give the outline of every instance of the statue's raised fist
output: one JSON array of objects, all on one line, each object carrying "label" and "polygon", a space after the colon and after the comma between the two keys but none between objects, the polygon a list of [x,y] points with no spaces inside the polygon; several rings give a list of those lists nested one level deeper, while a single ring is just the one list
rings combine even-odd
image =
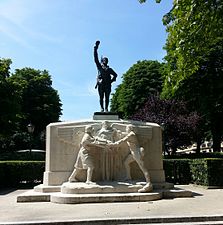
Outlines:
[{"label": "statue's raised fist", "polygon": [[100,43],[99,39],[98,42],[97,40],[95,44],[96,46],[97,47],[98,47]]}]

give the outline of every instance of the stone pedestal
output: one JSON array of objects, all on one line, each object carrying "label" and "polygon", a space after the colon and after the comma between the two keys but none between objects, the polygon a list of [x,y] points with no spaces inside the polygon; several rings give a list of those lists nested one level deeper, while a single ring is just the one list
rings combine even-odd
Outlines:
[{"label": "stone pedestal", "polygon": [[95,112],[93,116],[93,120],[119,120],[119,115],[117,113],[113,112]]}]

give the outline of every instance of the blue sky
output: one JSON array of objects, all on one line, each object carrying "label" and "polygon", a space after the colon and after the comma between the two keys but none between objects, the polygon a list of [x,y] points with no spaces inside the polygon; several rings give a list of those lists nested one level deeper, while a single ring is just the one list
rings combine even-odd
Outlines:
[{"label": "blue sky", "polygon": [[92,119],[93,113],[100,110],[97,90],[94,89],[97,72],[93,57],[93,47],[96,40],[100,40],[99,56],[103,55],[109,57],[109,65],[115,70],[118,75],[118,79],[113,85],[112,90],[114,91],[118,84],[122,82],[122,75],[135,63],[139,60],[157,60],[161,61],[165,54],[163,48],[167,36],[165,28],[162,24],[162,16],[170,10],[172,5],[172,0],[164,0],[159,4],[155,3],[155,0],[149,0],[144,4],[139,4],[137,0],[28,0],[0,0],[0,57],[12,59],[11,73],[16,69],[27,67],[43,70],[48,70],[53,79],[53,86],[58,92],[63,105],[63,114],[60,119],[66,121],[85,119]]}]

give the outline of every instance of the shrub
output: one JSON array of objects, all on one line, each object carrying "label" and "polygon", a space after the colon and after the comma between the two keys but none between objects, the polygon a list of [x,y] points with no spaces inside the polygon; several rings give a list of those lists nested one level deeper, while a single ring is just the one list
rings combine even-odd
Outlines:
[{"label": "shrub", "polygon": [[223,186],[223,159],[221,158],[206,158],[202,159],[164,159],[164,167],[166,179],[166,181],[171,182],[175,184],[187,184],[192,183],[200,185],[209,186]]},{"label": "shrub", "polygon": [[190,161],[189,159],[177,159],[179,160],[171,159],[167,159],[165,160],[164,161],[164,167],[166,179],[166,181],[176,184],[189,184],[191,181]]},{"label": "shrub", "polygon": [[45,166],[45,162],[43,161],[0,161],[0,186],[16,186],[21,183],[24,182],[29,183],[33,183],[38,182],[36,181],[42,182],[43,178],[42,179],[43,175]]},{"label": "shrub", "polygon": [[221,152],[211,152],[207,153],[192,153],[188,154],[172,155],[166,155],[165,154],[164,159],[196,159],[213,158],[223,158],[223,153]]},{"label": "shrub", "polygon": [[212,159],[209,158],[205,159],[199,159],[193,160],[190,164],[190,166],[192,174],[192,182],[196,184],[208,186],[223,186],[223,159]]},{"label": "shrub", "polygon": [[45,152],[31,152],[27,151],[29,152],[4,152],[0,153],[0,161],[18,161],[16,160],[23,161],[44,161],[45,159]]}]

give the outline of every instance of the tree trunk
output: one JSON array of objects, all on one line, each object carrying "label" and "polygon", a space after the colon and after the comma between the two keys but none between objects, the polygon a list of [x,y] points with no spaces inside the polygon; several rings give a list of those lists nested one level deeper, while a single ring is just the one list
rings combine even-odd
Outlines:
[{"label": "tree trunk", "polygon": [[199,154],[200,152],[200,151],[201,147],[200,149],[201,143],[201,138],[197,138],[197,146],[196,153]]},{"label": "tree trunk", "polygon": [[211,133],[212,131],[213,145],[213,152],[220,152],[221,148],[221,129],[220,122],[218,123],[216,122],[212,124],[212,128]]},{"label": "tree trunk", "polygon": [[220,132],[214,132],[216,133],[212,133],[213,139],[213,152],[220,152],[221,148],[221,136]]}]

